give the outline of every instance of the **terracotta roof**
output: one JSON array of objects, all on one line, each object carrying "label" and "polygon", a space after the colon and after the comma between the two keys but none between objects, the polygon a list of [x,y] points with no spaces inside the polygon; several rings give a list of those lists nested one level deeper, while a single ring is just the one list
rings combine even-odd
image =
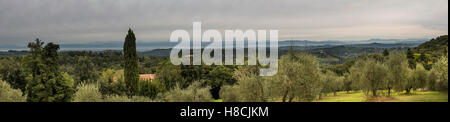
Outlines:
[{"label": "terracotta roof", "polygon": [[151,81],[155,79],[155,74],[141,74],[139,75],[140,79],[145,80]]}]

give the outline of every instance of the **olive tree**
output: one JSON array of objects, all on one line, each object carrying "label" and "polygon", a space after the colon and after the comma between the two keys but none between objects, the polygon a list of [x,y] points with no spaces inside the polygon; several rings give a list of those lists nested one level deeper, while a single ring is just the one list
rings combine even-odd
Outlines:
[{"label": "olive tree", "polygon": [[358,82],[360,88],[367,93],[372,93],[372,96],[377,96],[377,90],[385,88],[384,85],[388,79],[386,76],[388,75],[388,68],[383,64],[374,60],[375,59],[367,59],[365,60],[361,60],[357,61],[355,65],[352,67],[351,72],[353,76]]},{"label": "olive tree", "polygon": [[407,89],[407,93],[410,93],[410,90],[413,89],[415,89],[424,88],[427,82],[428,78],[428,72],[424,67],[423,65],[419,64],[418,63],[411,77],[411,81],[412,80],[410,83],[412,84],[408,85],[412,87],[409,87],[410,89]]},{"label": "olive tree", "polygon": [[407,81],[409,76],[408,75],[411,71],[409,68],[408,60],[405,55],[398,53],[394,53],[396,54],[391,54],[386,62],[385,62],[389,70],[389,73],[388,78],[389,78],[386,83],[386,87],[388,90],[388,96],[390,96],[392,88],[398,91],[403,91],[405,84],[409,81]]},{"label": "olive tree", "polygon": [[436,77],[435,86],[437,90],[448,90],[448,52],[447,55],[443,56],[434,64],[432,68],[432,72],[435,73]]},{"label": "olive tree", "polygon": [[292,102],[295,98],[299,101],[311,101],[315,99],[318,95],[320,91],[321,87],[320,86],[321,82],[320,73],[319,62],[317,58],[310,54],[304,53],[295,53],[291,51],[288,55],[282,56],[279,63],[279,69],[276,75],[278,81],[280,85],[280,89],[279,91],[283,102]]},{"label": "olive tree", "polygon": [[322,87],[319,96],[319,100],[323,94],[333,93],[336,97],[338,91],[342,90],[344,85],[344,77],[341,77],[337,75],[337,74],[333,72],[328,70],[322,76],[322,81],[321,85]]}]

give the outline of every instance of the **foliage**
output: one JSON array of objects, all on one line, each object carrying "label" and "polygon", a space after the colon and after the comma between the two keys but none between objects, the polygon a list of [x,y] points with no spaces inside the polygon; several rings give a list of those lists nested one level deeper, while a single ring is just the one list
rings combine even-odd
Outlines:
[{"label": "foliage", "polygon": [[105,95],[126,95],[128,94],[128,90],[126,87],[124,79],[124,74],[123,70],[119,70],[107,69],[107,70],[101,73],[100,82],[100,92]]},{"label": "foliage", "polygon": [[283,102],[291,102],[295,99],[302,101],[310,101],[314,100],[319,93],[321,88],[320,87],[320,74],[319,63],[316,57],[306,53],[301,53],[297,54],[293,52],[289,52],[292,53],[281,57],[279,64],[279,68],[278,72],[276,76],[280,83],[280,90],[279,90]]},{"label": "foliage", "polygon": [[386,62],[389,72],[388,78],[389,78],[386,83],[386,87],[388,90],[388,95],[390,95],[391,91],[391,89],[394,89],[398,91],[403,91],[405,88],[405,86],[409,79],[409,72],[411,72],[408,65],[408,60],[405,55],[398,53],[393,54],[389,55],[388,59]]},{"label": "foliage", "polygon": [[134,34],[132,30],[130,28],[125,39],[123,50],[124,52],[124,61],[125,59],[124,65],[125,81],[126,85],[129,90],[129,95],[133,95],[137,93],[138,91],[139,74],[138,65],[138,57],[136,51],[136,39]]},{"label": "foliage", "polygon": [[321,86],[322,86],[321,90],[320,95],[329,93],[333,93],[335,96],[337,92],[343,90],[344,84],[344,77],[341,77],[334,73],[335,72],[330,71],[326,71],[323,75],[322,77],[323,77]]},{"label": "foliage", "polygon": [[220,98],[219,95],[220,90],[223,85],[231,85],[235,83],[236,81],[233,77],[233,75],[234,69],[224,66],[215,66],[207,75],[207,79],[206,81],[209,86],[211,86],[211,93],[215,99],[219,99]]},{"label": "foliage", "polygon": [[223,102],[239,102],[240,100],[240,94],[238,90],[238,85],[225,85],[221,88],[220,93],[220,95],[222,99]]},{"label": "foliage", "polygon": [[6,81],[10,84],[11,84],[11,87],[15,89],[19,89],[23,92],[25,92],[25,88],[27,83],[26,79],[25,79],[27,75],[23,66],[19,58],[15,57],[10,57],[12,58],[1,59],[0,62],[0,79]]},{"label": "foliage", "polygon": [[377,96],[377,90],[379,89],[383,89],[385,84],[388,79],[385,77],[388,75],[388,71],[387,67],[383,64],[373,59],[369,59],[365,60],[358,60],[354,66],[352,67],[351,72],[352,77],[358,82],[359,88],[360,88],[367,93],[372,92],[372,96]]},{"label": "foliage", "polygon": [[260,77],[258,71],[259,71],[257,67],[255,66],[239,66],[234,73],[233,77],[237,80],[237,89],[239,92],[239,101],[244,102],[266,102],[268,99],[266,95],[267,90],[266,92],[264,85],[265,80]]},{"label": "foliage", "polygon": [[178,85],[173,89],[170,91],[159,95],[159,96],[163,101],[172,102],[210,102],[214,101],[209,91],[210,88],[208,87],[202,87],[202,84],[199,82],[194,82],[188,87],[184,89],[183,89]]},{"label": "foliage", "polygon": [[182,76],[181,75],[181,71],[180,67],[176,66],[171,64],[170,61],[164,61],[166,62],[161,62],[156,73],[156,80],[160,81],[160,83],[162,83],[166,89],[167,90],[173,89],[176,85],[177,84],[182,84],[182,83],[184,80]]},{"label": "foliage", "polygon": [[166,90],[164,86],[164,85],[160,83],[160,82],[156,80],[150,81],[141,81],[143,80],[139,81],[139,90],[138,95],[150,98],[156,98],[156,96],[160,93],[166,92],[164,91]]},{"label": "foliage", "polygon": [[416,67],[416,68],[413,73],[412,78],[412,85],[414,89],[425,88],[428,78],[428,71],[420,64],[419,63]]},{"label": "foliage", "polygon": [[100,93],[98,85],[92,84],[87,84],[83,83],[79,85],[78,88],[77,92],[75,93],[74,102],[152,102],[154,101],[149,98],[141,96],[131,96],[131,97],[120,95],[106,95],[102,97],[102,94]]},{"label": "foliage", "polygon": [[423,54],[429,54],[431,59],[431,60],[438,59],[443,56],[448,52],[448,35],[445,35],[438,37],[430,40],[430,41],[424,43],[414,48],[413,52]]},{"label": "foliage", "polygon": [[109,96],[105,96],[104,101],[105,102],[154,102],[154,101],[146,97],[138,96],[132,96],[130,97],[126,96],[112,95],[107,95]]},{"label": "foliage", "polygon": [[31,55],[25,64],[31,73],[27,80],[29,81],[27,85],[28,97],[27,101],[36,102],[66,102],[71,101],[74,90],[73,89],[74,82],[72,78],[66,73],[61,73],[59,70],[58,55],[57,50],[59,50],[59,45],[49,43],[43,48],[41,47],[44,43],[37,39],[36,38],[35,43],[29,43],[28,47],[30,48]]},{"label": "foliage", "polygon": [[102,95],[99,90],[99,87],[97,85],[93,84],[91,84],[81,83],[77,88],[77,90],[75,94],[74,95],[74,102],[99,102],[103,101],[102,99]]},{"label": "foliage", "polygon": [[23,95],[21,91],[22,90],[14,89],[6,82],[1,80],[0,81],[0,102],[26,102],[26,95]]},{"label": "foliage", "polygon": [[88,57],[84,56],[80,57],[78,57],[78,59],[77,63],[74,68],[75,80],[78,83],[74,83],[77,84],[85,82],[90,83],[94,83],[95,80],[96,82],[99,76],[96,70],[97,70],[96,66],[93,63]]},{"label": "foliage", "polygon": [[438,90],[448,90],[448,52],[447,54],[443,56],[433,65],[432,71],[434,74],[432,75],[436,75],[435,88]]}]

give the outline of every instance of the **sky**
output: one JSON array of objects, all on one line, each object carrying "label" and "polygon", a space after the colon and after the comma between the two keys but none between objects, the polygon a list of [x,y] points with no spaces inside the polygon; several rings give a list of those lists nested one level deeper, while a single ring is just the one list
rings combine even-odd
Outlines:
[{"label": "sky", "polygon": [[25,45],[36,38],[46,41],[71,44],[95,42],[122,41],[125,37],[128,28],[133,28],[138,41],[147,42],[155,42],[168,41],[172,31],[179,29],[192,30],[192,22],[202,22],[202,30],[215,29],[221,31],[238,29],[243,30],[252,29],[279,30],[279,40],[295,39],[302,40],[363,40],[376,38],[395,39],[420,38],[431,38],[448,34],[448,0],[0,0],[0,45]]}]

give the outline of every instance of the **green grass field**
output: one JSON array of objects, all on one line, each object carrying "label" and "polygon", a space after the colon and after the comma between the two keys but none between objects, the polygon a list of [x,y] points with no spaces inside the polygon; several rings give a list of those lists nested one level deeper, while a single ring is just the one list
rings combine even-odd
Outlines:
[{"label": "green grass field", "polygon": [[[368,97],[362,92],[352,92],[348,93],[344,92],[339,92],[338,91],[337,96],[335,96],[331,94],[327,96],[323,97],[323,99],[315,101],[316,102],[448,102],[448,94],[447,92],[425,91],[427,92],[417,91],[408,95],[403,92],[400,92],[392,93],[390,97],[384,97],[386,96],[378,97],[374,98]],[[380,94],[385,94],[385,92],[381,91]]]},{"label": "green grass field", "polygon": [[[426,91],[425,92],[421,91],[415,91],[410,94],[406,94],[406,92],[393,92],[390,97],[386,97],[388,92],[384,91],[379,91],[379,93],[381,97],[371,98],[373,97],[367,97],[363,92],[359,91],[352,91],[348,93],[346,92],[338,92],[336,96],[332,95],[334,94],[329,94],[325,96],[320,100],[312,101],[315,102],[448,102],[448,92]],[[213,102],[223,102],[222,99],[218,99]],[[277,101],[274,102],[281,102],[281,100]]]}]

